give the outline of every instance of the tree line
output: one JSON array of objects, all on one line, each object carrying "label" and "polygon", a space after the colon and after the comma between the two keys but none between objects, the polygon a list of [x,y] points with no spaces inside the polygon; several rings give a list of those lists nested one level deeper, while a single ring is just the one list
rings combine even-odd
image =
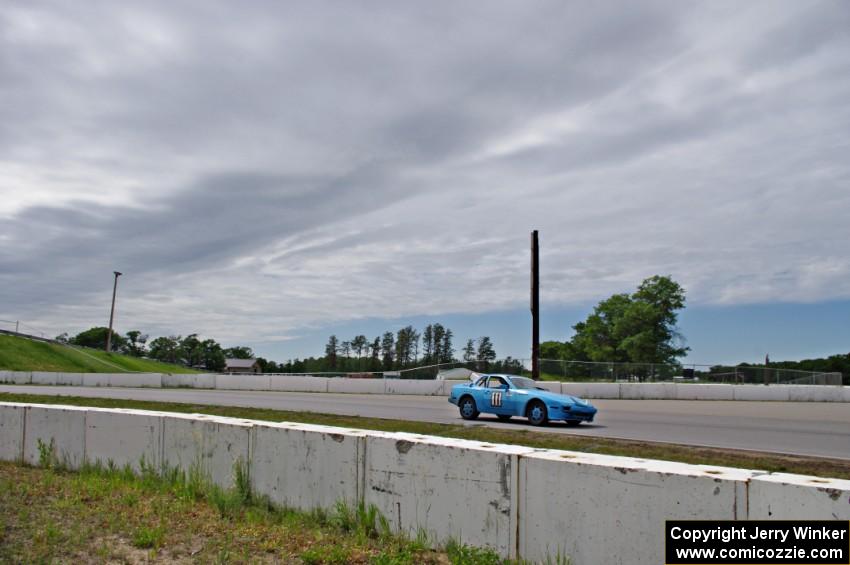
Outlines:
[{"label": "tree line", "polygon": [[[438,322],[426,326],[420,331],[409,325],[400,329],[396,332],[386,331],[370,340],[364,335],[357,335],[349,340],[341,340],[335,335],[330,336],[325,346],[324,357],[317,359],[310,358],[304,362],[311,366],[320,366],[322,369],[306,369],[307,371],[316,370],[349,372],[354,371],[395,371],[418,366],[450,363],[459,361],[455,356],[455,349],[453,344],[454,332]],[[462,360],[490,363],[496,359],[496,353],[491,339],[487,335],[476,339],[468,339],[462,350]]]},{"label": "tree line", "polygon": [[[256,356],[261,371],[269,373],[352,372],[374,372],[399,370],[424,365],[432,365],[456,362],[453,331],[440,323],[432,323],[420,331],[409,325],[395,332],[387,331],[371,340],[361,333],[348,340],[341,340],[335,335],[330,336],[325,347],[324,356],[292,359],[280,363]],[[248,359],[255,358],[251,348],[244,346],[224,348],[214,339],[202,339],[195,333],[184,336],[163,336],[150,340],[150,336],[138,330],[132,330],[122,334],[113,331],[111,343],[112,351],[188,367],[218,372],[224,370],[226,358]],[[477,362],[486,367],[495,367],[496,353],[491,339],[487,335],[475,339],[468,339],[461,351],[463,362]],[[93,327],[72,337],[65,333],[55,338],[60,342],[103,350],[106,346],[108,327]],[[521,366],[517,361],[509,359],[497,365],[504,368]]]}]

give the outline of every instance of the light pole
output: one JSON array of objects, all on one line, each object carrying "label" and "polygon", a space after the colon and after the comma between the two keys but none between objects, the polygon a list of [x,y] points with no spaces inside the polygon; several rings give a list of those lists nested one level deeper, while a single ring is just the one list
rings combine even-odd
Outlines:
[{"label": "light pole", "polygon": [[106,347],[106,351],[108,354],[111,350],[111,346],[112,330],[114,315],[116,294],[117,290],[117,283],[118,277],[122,275],[122,273],[114,270],[114,283],[110,316],[109,325],[107,336]]}]

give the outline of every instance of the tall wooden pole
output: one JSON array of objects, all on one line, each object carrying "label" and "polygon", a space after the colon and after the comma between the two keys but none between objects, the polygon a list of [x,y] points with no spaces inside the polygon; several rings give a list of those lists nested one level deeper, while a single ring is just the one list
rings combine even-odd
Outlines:
[{"label": "tall wooden pole", "polygon": [[538,381],[540,377],[539,360],[540,355],[539,334],[539,255],[538,231],[534,230],[531,234],[531,303],[532,325],[532,378]]},{"label": "tall wooden pole", "polygon": [[114,270],[114,283],[110,316],[109,325],[107,336],[106,345],[106,351],[108,354],[111,350],[111,345],[113,321],[114,315],[116,294],[117,290],[117,282],[118,278],[122,273]]}]

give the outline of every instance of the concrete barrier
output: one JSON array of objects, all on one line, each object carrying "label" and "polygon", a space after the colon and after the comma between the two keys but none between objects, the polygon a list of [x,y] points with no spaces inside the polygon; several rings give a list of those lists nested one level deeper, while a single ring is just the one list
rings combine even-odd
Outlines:
[{"label": "concrete barrier", "polygon": [[108,375],[108,386],[115,387],[161,388],[161,381],[162,375],[158,373],[117,373]]},{"label": "concrete barrier", "polygon": [[106,387],[110,386],[110,374],[106,373],[83,373],[82,386],[89,387]]},{"label": "concrete barrier", "polygon": [[332,508],[337,501],[345,501],[353,507],[357,505],[362,487],[366,432],[305,424],[283,423],[257,423],[254,427],[254,444],[251,463],[251,480],[254,491],[268,496],[273,502],[286,507],[308,510],[316,508]]},{"label": "concrete barrier", "polygon": [[31,384],[36,385],[57,385],[57,376],[61,373],[51,372],[39,372],[35,371],[31,373]]},{"label": "concrete barrier", "polygon": [[271,390],[270,375],[244,374],[221,374],[216,377],[215,389],[238,390]]},{"label": "concrete barrier", "polygon": [[83,380],[83,373],[56,373],[56,385],[67,386],[82,386]]},{"label": "concrete barrier", "polygon": [[385,394],[385,379],[362,379],[340,378],[329,378],[327,392],[332,393],[378,394]]},{"label": "concrete barrier", "polygon": [[850,520],[850,480],[827,479],[779,473],[755,477],[749,484],[749,518],[763,520],[816,520],[821,519]]},{"label": "concrete barrier", "polygon": [[789,401],[789,390],[790,386],[780,385],[755,385],[743,384],[734,386],[733,393],[733,399],[747,401]]},{"label": "concrete barrier", "polygon": [[746,519],[746,485],[754,473],[740,469],[713,468],[666,462],[568,452],[546,451],[522,456],[520,460],[520,517],[519,554],[532,561],[544,561],[549,557],[560,555],[571,559],[570,563],[612,563],[653,565],[664,562],[663,524],[666,519]]},{"label": "concrete barrier", "polygon": [[243,464],[256,493],[283,505],[305,509],[332,507],[338,500],[375,504],[395,530],[415,535],[422,528],[435,543],[455,538],[466,544],[491,547],[504,556],[543,561],[559,554],[577,563],[655,564],[663,561],[663,522],[667,519],[850,519],[850,481],[571,452],[543,450],[401,433],[387,433],[291,423],[273,423],[207,416],[128,410],[0,403],[0,459],[39,464],[38,440],[53,446],[55,455],[74,469],[86,461],[111,461],[136,467],[142,455],[151,463],[189,470],[195,465],[220,485],[231,486],[234,464]]},{"label": "concrete barrier", "polygon": [[561,382],[561,393],[591,399],[620,399],[620,383],[592,383],[570,382]]},{"label": "concrete barrier", "polygon": [[678,398],[678,393],[679,385],[672,383],[622,383],[620,386],[620,399],[644,399],[673,400]]},{"label": "concrete barrier", "polygon": [[212,389],[216,389],[216,374],[173,374],[165,373],[161,375],[161,386],[171,388],[191,388]]},{"label": "concrete barrier", "polygon": [[7,461],[23,461],[24,422],[26,405],[21,404],[7,403],[5,404],[0,404],[0,460]]},{"label": "concrete barrier", "polygon": [[[0,371],[0,382],[15,384],[43,384],[130,387],[182,387],[230,390],[261,390],[303,392],[322,392],[364,394],[449,395],[452,386],[469,382],[462,380],[435,381],[431,380],[331,378],[299,375],[213,374],[158,374],[124,373],[111,374],[99,373],[61,373]],[[850,387],[805,385],[743,385],[700,383],[617,383],[540,381],[538,385],[547,390],[592,399],[655,399],[835,402],[850,402]]]},{"label": "concrete barrier", "polygon": [[734,400],[734,387],[738,385],[712,384],[692,384],[679,384],[677,394],[678,400]]},{"label": "concrete barrier", "polygon": [[843,387],[811,385],[789,385],[789,400],[796,402],[826,402],[843,401]]},{"label": "concrete barrier", "polygon": [[515,555],[516,535],[517,455],[532,453],[532,449],[516,446],[492,445],[456,439],[418,436],[413,434],[368,432],[366,453],[364,499],[366,504],[374,504],[389,521],[394,530],[415,536],[420,528],[426,530],[431,539],[443,541],[453,537],[473,545],[491,547],[506,557]]},{"label": "concrete barrier", "polygon": [[213,483],[226,487],[234,485],[234,468],[236,464],[248,466],[251,460],[251,430],[254,423],[242,420],[197,414],[186,415],[178,414],[169,414],[162,419],[163,430],[162,437],[162,461],[164,466],[170,468],[176,467],[186,472],[196,469],[209,477]]},{"label": "concrete barrier", "polygon": [[431,380],[395,379],[387,379],[385,382],[386,387],[385,394],[422,395],[434,396],[443,394],[443,381]]},{"label": "concrete barrier", "polygon": [[31,372],[19,371],[0,371],[0,382],[11,384],[31,384]]},{"label": "concrete barrier", "polygon": [[88,410],[86,417],[85,444],[86,448],[86,460],[90,462],[112,463],[119,467],[128,465],[138,473],[142,460],[150,467],[157,470],[161,469],[162,439],[162,424],[163,416],[142,411],[119,409],[92,409]]},{"label": "concrete barrier", "polygon": [[39,465],[41,457],[41,449],[53,443],[53,454],[59,462],[73,469],[78,469],[85,460],[86,408],[63,406],[28,405],[25,412],[25,423],[23,453],[24,462],[31,465]]},{"label": "concrete barrier", "polygon": [[329,378],[325,377],[297,376],[277,375],[272,375],[270,381],[271,391],[309,392],[327,392]]}]

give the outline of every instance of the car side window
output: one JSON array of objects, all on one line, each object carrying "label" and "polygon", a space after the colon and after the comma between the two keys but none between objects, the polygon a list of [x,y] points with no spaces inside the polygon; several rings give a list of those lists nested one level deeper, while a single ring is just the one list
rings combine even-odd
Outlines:
[{"label": "car side window", "polygon": [[507,384],[502,378],[498,377],[491,377],[488,384],[488,388],[495,389],[500,389],[505,388]]},{"label": "car side window", "polygon": [[481,378],[477,380],[474,384],[474,386],[479,387],[485,387],[486,377],[481,377]]}]

